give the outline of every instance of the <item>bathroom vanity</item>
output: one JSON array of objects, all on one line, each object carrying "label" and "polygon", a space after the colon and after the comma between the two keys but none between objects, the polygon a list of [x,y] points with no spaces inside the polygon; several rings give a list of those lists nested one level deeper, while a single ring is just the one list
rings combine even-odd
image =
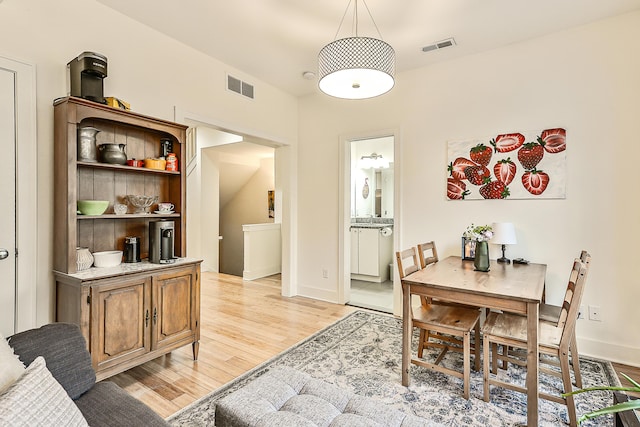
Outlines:
[{"label": "bathroom vanity", "polygon": [[351,279],[381,283],[390,280],[390,270],[389,266],[393,261],[393,239],[392,235],[393,225],[381,223],[352,223],[350,228],[351,242]]}]

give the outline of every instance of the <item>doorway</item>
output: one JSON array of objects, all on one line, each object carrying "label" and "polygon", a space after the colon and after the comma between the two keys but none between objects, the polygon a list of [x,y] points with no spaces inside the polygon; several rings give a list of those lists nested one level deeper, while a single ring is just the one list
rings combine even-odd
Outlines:
[{"label": "doorway", "polygon": [[248,142],[237,142],[229,144],[207,148],[204,154],[209,158],[207,163],[218,171],[219,219],[219,272],[236,276],[243,277],[246,270],[243,226],[249,224],[259,224],[274,223],[276,213],[269,209],[269,194],[275,189],[274,148]]},{"label": "doorway", "polygon": [[[281,292],[283,296],[294,296],[297,292],[296,284],[290,279],[295,276],[296,255],[294,251],[295,236],[292,232],[292,220],[294,212],[291,200],[297,179],[295,164],[295,148],[285,142],[272,137],[262,136],[260,132],[238,126],[230,127],[214,119],[183,110],[175,107],[175,121],[189,125],[187,141],[187,208],[188,233],[187,242],[187,256],[203,259],[202,270],[219,272],[220,235],[219,216],[220,212],[219,187],[219,175],[215,172],[207,177],[202,177],[202,172],[208,170],[202,168],[202,149],[240,142],[248,142],[273,149],[274,178],[275,188],[273,192],[273,200],[274,222],[281,225]],[[197,132],[204,129],[217,133],[219,138],[213,145],[203,147],[197,137]],[[269,196],[265,194],[265,207],[267,202]]]},{"label": "doorway", "polygon": [[392,313],[394,308],[393,263],[393,254],[394,208],[395,204],[394,189],[394,135],[373,138],[350,140],[350,161],[349,186],[350,222],[349,226],[350,268],[349,282],[350,288],[348,303],[350,305]]}]

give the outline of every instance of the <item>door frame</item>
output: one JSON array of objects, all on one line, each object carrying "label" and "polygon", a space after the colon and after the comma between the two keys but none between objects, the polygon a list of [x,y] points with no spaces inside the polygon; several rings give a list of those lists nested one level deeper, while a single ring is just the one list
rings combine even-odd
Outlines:
[{"label": "door frame", "polygon": [[16,244],[18,255],[16,259],[16,301],[15,332],[20,332],[36,326],[37,306],[37,275],[34,266],[38,265],[37,258],[37,165],[36,72],[35,65],[20,61],[0,56],[0,68],[15,74],[16,154],[15,162],[16,172]]},{"label": "door frame", "polygon": [[[296,146],[280,138],[250,129],[240,125],[227,123],[176,107],[174,109],[174,120],[181,124],[198,123],[220,131],[244,137],[246,142],[259,143],[275,148],[274,158],[275,178],[275,205],[276,215],[275,222],[281,223],[282,247],[281,295],[289,297],[297,295],[297,264],[297,234],[296,230],[297,218],[296,209],[297,167],[296,163],[297,153]],[[195,146],[190,150],[196,150]]]},{"label": "door frame", "polygon": [[[394,227],[393,240],[394,248],[398,247],[400,232],[401,205],[400,200],[400,167],[401,163],[400,150],[401,139],[399,129],[383,129],[376,131],[351,133],[340,136],[340,147],[339,174],[340,178],[339,195],[339,230],[338,239],[339,243],[338,284],[338,291],[339,303],[345,304],[350,300],[351,242],[350,228],[351,218],[350,212],[351,204],[351,141],[370,139],[393,136],[394,140]],[[401,315],[402,292],[398,275],[394,273],[393,282],[393,315]]]}]

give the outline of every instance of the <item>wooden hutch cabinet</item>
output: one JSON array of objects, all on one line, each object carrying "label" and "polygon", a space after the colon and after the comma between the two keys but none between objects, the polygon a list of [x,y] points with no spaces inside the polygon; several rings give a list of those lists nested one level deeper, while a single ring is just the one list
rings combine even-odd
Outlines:
[{"label": "wooden hutch cabinet", "polygon": [[[200,303],[200,260],[186,258],[186,181],[185,148],[186,126],[133,113],[74,97],[68,97],[54,101],[54,153],[55,157],[54,178],[54,274],[56,281],[56,321],[78,323],[87,342],[98,380],[111,376],[188,344],[192,344],[194,360],[198,354]],[[112,142],[126,145],[125,150],[129,159],[155,158],[160,155],[161,139],[170,139],[178,161],[177,172],[103,163],[78,161],[77,152],[78,127],[93,126],[101,131],[97,135],[97,143]],[[76,268],[76,247],[88,247],[91,252],[122,250],[126,236],[139,236],[142,263],[124,263],[116,267],[90,269],[78,272]],[[143,259],[149,255],[149,222],[160,219],[174,221],[174,253],[178,259],[173,264],[155,264]],[[173,203],[176,211],[170,214],[136,213],[116,215],[113,210],[114,203],[126,203],[125,195],[157,195],[160,201]],[[109,207],[103,215],[84,216],[77,213],[77,199],[109,200]]]}]

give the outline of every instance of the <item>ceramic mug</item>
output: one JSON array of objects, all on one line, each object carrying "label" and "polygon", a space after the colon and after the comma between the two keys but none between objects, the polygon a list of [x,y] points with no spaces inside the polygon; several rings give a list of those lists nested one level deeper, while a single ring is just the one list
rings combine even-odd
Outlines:
[{"label": "ceramic mug", "polygon": [[158,210],[162,212],[169,212],[173,210],[174,209],[174,205],[172,203],[166,202],[160,202],[162,203],[158,203]]}]

